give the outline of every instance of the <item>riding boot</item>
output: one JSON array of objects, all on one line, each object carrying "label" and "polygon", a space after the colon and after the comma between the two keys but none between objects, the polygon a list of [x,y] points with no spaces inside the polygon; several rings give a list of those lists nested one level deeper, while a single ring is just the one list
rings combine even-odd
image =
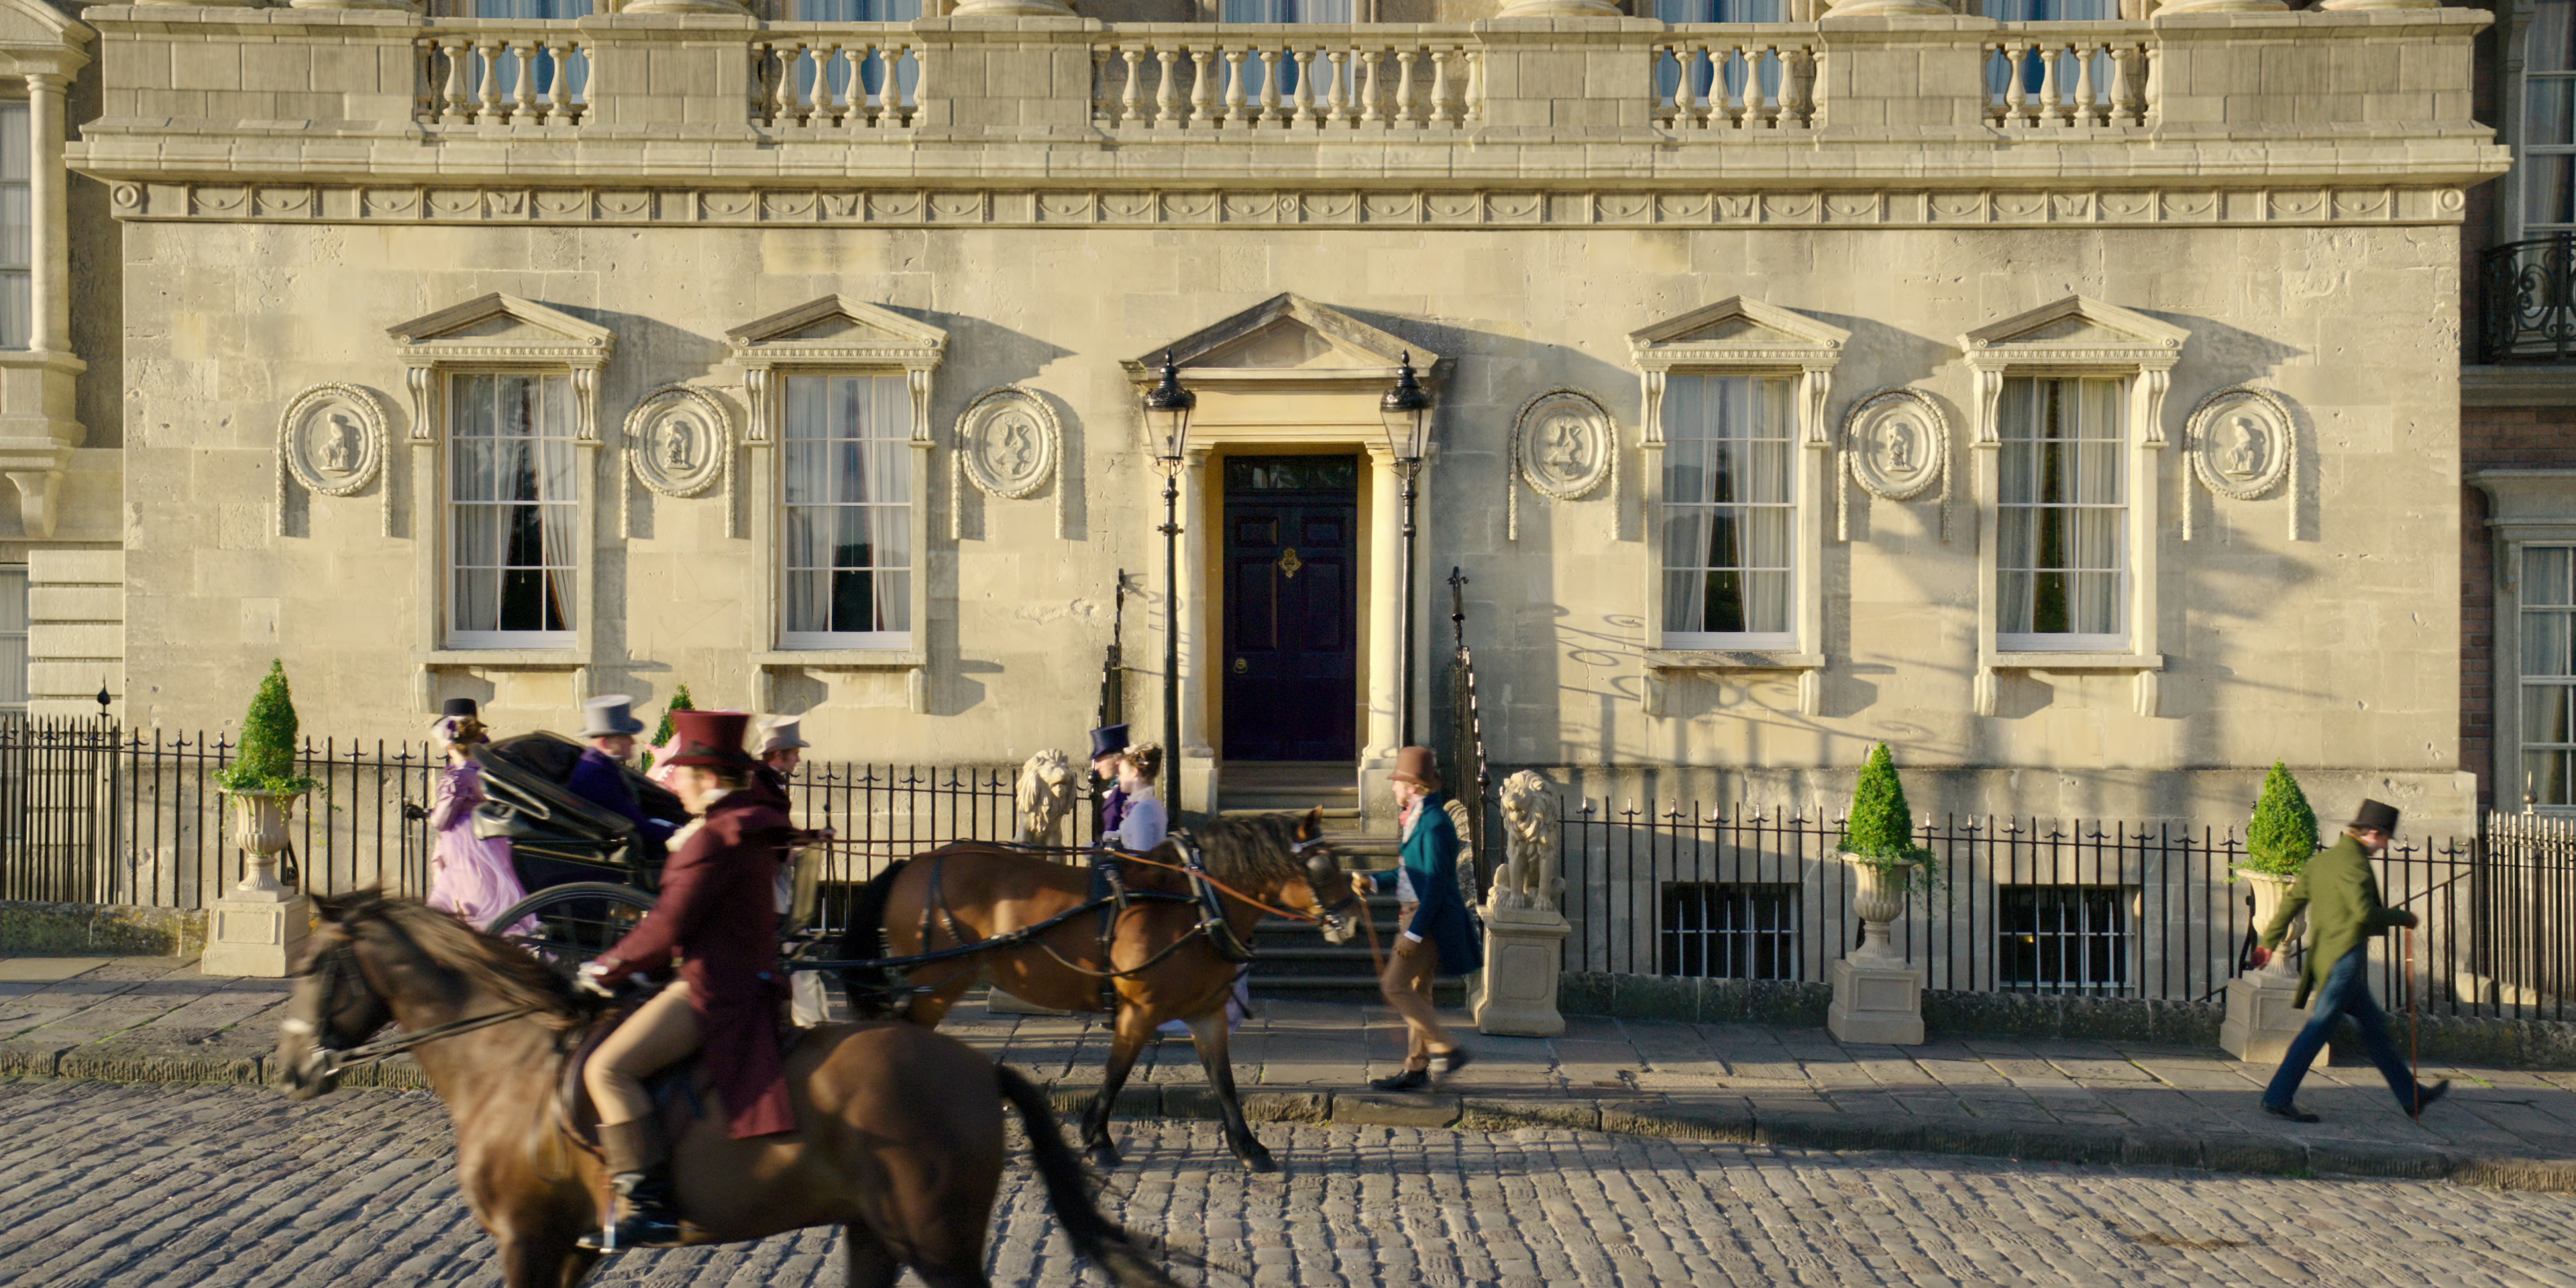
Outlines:
[{"label": "riding boot", "polygon": [[613,1218],[604,1230],[581,1236],[579,1246],[593,1251],[614,1252],[630,1249],[680,1246],[685,1236],[678,1216],[667,1157],[650,1122],[641,1121],[600,1125],[599,1134],[615,1198]]}]

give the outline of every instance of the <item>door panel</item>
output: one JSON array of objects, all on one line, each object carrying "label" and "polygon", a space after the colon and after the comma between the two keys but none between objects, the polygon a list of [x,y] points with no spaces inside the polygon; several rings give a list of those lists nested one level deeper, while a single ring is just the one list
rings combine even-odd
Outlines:
[{"label": "door panel", "polygon": [[1235,458],[1226,463],[1224,756],[1257,761],[1346,760],[1356,755],[1356,457]]}]

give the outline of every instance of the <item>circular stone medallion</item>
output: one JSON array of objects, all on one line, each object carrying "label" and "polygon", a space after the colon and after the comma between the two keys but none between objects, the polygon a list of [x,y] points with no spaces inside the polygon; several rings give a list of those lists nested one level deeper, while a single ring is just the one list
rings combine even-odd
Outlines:
[{"label": "circular stone medallion", "polygon": [[1584,393],[1559,389],[1540,396],[1525,406],[1517,420],[1513,443],[1514,461],[1522,478],[1536,491],[1554,500],[1569,501],[1589,495],[1611,476],[1615,461],[1614,439],[1610,418],[1600,403]]},{"label": "circular stone medallion", "polygon": [[704,390],[686,386],[670,386],[646,396],[627,417],[624,428],[627,452],[636,477],[657,494],[678,498],[693,497],[705,491],[721,476],[733,446],[732,420],[722,404]]},{"label": "circular stone medallion", "polygon": [[996,498],[1017,499],[1028,497],[1044,486],[1055,470],[1059,435],[1055,418],[1045,401],[1027,390],[1008,388],[985,393],[961,415],[957,429],[957,448],[966,473],[978,490]]},{"label": "circular stone medallion", "polygon": [[328,383],[308,387],[289,404],[280,421],[280,449],[288,468],[297,481],[315,493],[336,496],[354,495],[374,480],[382,468],[386,451],[386,416],[373,392],[353,385]]},{"label": "circular stone medallion", "polygon": [[2188,424],[2190,454],[2194,472],[2211,491],[2236,500],[2253,500],[2274,490],[2289,473],[2294,451],[2294,423],[2285,404],[2272,392],[2247,386],[2239,386],[2212,393],[2194,410]]},{"label": "circular stone medallion", "polygon": [[1867,491],[1883,499],[1901,501],[1921,496],[1942,476],[1949,437],[1947,421],[1939,407],[1917,391],[1900,389],[1883,391],[1863,400],[1846,416],[1844,445],[1855,476]]}]

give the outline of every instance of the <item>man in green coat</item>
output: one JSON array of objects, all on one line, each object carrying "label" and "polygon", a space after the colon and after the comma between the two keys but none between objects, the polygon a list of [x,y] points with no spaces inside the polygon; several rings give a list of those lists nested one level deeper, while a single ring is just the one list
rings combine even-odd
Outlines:
[{"label": "man in green coat", "polygon": [[2350,1015],[2360,1030],[2365,1047],[2404,1111],[2414,1118],[2449,1090],[2448,1079],[2428,1087],[2418,1082],[2394,1046],[2385,1015],[2370,993],[2364,972],[2368,939],[2396,926],[2413,928],[2419,920],[2412,912],[2384,905],[2369,861],[2384,851],[2399,823],[2399,810],[2375,800],[2365,800],[2342,838],[2310,859],[2261,937],[2252,961],[2262,967],[2302,910],[2309,914],[2312,936],[2294,1005],[2306,1005],[2314,997],[2310,1019],[2292,1042],[2261,1103],[2265,1113],[2294,1122],[2317,1122],[2319,1116],[2297,1109],[2294,1097],[2312,1062],[2326,1044],[2340,1016]]}]

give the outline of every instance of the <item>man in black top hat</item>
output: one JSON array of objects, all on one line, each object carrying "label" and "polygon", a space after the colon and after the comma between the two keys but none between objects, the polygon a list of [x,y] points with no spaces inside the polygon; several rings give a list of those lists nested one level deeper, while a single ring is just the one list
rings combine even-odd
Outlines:
[{"label": "man in black top hat", "polygon": [[2428,1087],[2418,1082],[2395,1048],[2385,1015],[2370,993],[2364,971],[2368,940],[2392,927],[2415,927],[2419,918],[2410,911],[2389,908],[2382,902],[2369,859],[2383,853],[2399,823],[2399,810],[2376,800],[2365,800],[2341,839],[2309,860],[2263,934],[2252,961],[2263,966],[2302,910],[2309,914],[2312,938],[2294,1005],[2314,1004],[2309,1021],[2295,1037],[2261,1101],[2266,1114],[2295,1122],[2317,1122],[2319,1116],[2297,1109],[2294,1095],[2342,1016],[2349,1015],[2360,1029],[2365,1048],[2405,1112],[2414,1118],[2449,1090],[2448,1079]]}]

